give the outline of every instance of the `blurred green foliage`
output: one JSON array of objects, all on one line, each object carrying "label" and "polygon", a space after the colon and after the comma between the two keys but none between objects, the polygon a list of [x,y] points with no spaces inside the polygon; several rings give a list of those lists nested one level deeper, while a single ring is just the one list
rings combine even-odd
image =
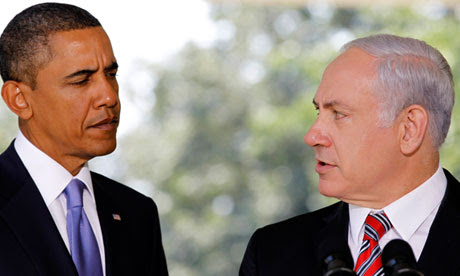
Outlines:
[{"label": "blurred green foliage", "polygon": [[[108,162],[115,167],[112,177],[136,188],[141,186],[144,192],[153,197],[159,206],[163,233],[163,239],[171,276],[236,275],[250,235],[258,227],[322,207],[333,201],[319,195],[316,189],[317,178],[313,169],[314,163],[313,152],[303,144],[303,137],[317,115],[311,103],[325,66],[336,56],[341,45],[354,38],[377,33],[390,33],[422,39],[441,50],[451,64],[457,83],[460,58],[460,8],[438,4],[428,4],[396,7],[372,6],[352,8],[337,7],[326,4],[313,4],[300,7],[272,6],[259,6],[213,3],[212,15],[219,32],[218,39],[208,48],[188,43],[177,56],[165,65],[149,65],[156,88],[143,99],[152,105],[139,128],[121,138],[115,161]],[[442,165],[460,177],[460,149],[459,108],[457,104],[454,112],[450,134],[442,150]],[[16,134],[14,118],[1,105],[0,110],[0,121],[3,130],[0,134],[0,144],[4,149]],[[122,91],[136,97],[136,91]]]}]

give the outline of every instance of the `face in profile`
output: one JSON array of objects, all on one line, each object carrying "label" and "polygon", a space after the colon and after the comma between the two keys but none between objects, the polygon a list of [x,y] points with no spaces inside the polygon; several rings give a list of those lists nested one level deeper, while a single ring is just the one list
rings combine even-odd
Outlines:
[{"label": "face in profile", "polygon": [[37,75],[35,89],[26,96],[33,113],[27,124],[28,138],[38,147],[59,162],[62,158],[75,157],[86,161],[93,157],[108,154],[116,148],[116,134],[120,116],[120,103],[118,95],[118,85],[116,77],[117,65],[110,41],[104,30],[100,27],[94,27],[85,29],[60,32],[50,35],[49,44],[52,54],[51,60],[40,69]]},{"label": "face in profile", "polygon": [[373,201],[383,194],[384,183],[389,180],[391,173],[398,162],[392,162],[399,154],[397,124],[384,128],[379,125],[379,114],[380,110],[379,99],[373,89],[376,69],[375,58],[356,48],[352,48],[343,53],[327,67],[314,99],[314,104],[318,111],[318,115],[313,125],[305,137],[306,144],[313,147],[317,161],[316,171],[319,175],[319,189],[322,194],[352,203]]}]

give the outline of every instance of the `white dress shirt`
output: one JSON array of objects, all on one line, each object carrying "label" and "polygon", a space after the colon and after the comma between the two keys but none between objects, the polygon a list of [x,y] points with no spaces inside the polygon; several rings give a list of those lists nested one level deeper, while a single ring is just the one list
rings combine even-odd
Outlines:
[{"label": "white dress shirt", "polygon": [[[447,179],[440,165],[438,171],[425,182],[409,193],[385,207],[383,209],[393,226],[379,241],[379,245],[383,249],[388,242],[394,239],[402,239],[409,243],[413,250],[416,260],[418,260],[425,244],[429,231],[446,190],[447,184]],[[380,211],[349,204],[350,227],[349,228],[348,242],[355,264],[356,263],[364,234],[364,226],[365,220],[368,214]]]},{"label": "white dress shirt", "polygon": [[105,254],[102,233],[97,212],[91,177],[87,163],[75,177],[74,177],[63,167],[58,163],[36,147],[20,132],[19,132],[14,143],[14,146],[21,160],[35,183],[43,198],[45,203],[49,210],[54,221],[65,244],[70,252],[69,242],[66,224],[66,217],[67,211],[66,198],[63,191],[73,178],[78,178],[85,184],[86,188],[83,192],[83,207],[95,235],[98,244],[102,265],[103,275],[106,275],[105,270]]}]

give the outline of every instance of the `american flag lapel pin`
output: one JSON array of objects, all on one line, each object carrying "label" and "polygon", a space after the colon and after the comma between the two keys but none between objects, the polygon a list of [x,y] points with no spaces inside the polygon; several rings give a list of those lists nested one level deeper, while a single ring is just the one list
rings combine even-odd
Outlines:
[{"label": "american flag lapel pin", "polygon": [[112,214],[113,219],[117,221],[121,221],[121,218],[119,214]]}]

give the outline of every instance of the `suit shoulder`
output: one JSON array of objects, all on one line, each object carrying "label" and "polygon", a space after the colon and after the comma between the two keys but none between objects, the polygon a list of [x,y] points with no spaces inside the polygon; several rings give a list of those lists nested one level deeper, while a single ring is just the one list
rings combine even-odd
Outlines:
[{"label": "suit shoulder", "polygon": [[288,219],[283,221],[268,225],[257,230],[250,239],[240,270],[240,275],[320,275],[320,269],[317,262],[317,251],[319,239],[323,232],[327,227],[331,220],[338,217],[337,214],[343,214],[344,203],[340,202],[324,208]]},{"label": "suit shoulder", "polygon": [[260,233],[264,233],[270,235],[277,235],[288,232],[292,234],[296,234],[305,235],[306,232],[313,231],[320,228],[324,226],[324,219],[332,214],[336,213],[338,209],[343,203],[342,202],[338,202],[334,204],[323,208],[318,210],[307,213],[300,215],[272,224],[268,225],[257,230]]},{"label": "suit shoulder", "polygon": [[114,180],[95,172],[91,172],[92,180],[94,185],[98,188],[104,191],[117,201],[130,202],[137,202],[137,205],[144,202],[147,203],[152,203],[156,206],[152,199],[133,189],[119,182]]}]

